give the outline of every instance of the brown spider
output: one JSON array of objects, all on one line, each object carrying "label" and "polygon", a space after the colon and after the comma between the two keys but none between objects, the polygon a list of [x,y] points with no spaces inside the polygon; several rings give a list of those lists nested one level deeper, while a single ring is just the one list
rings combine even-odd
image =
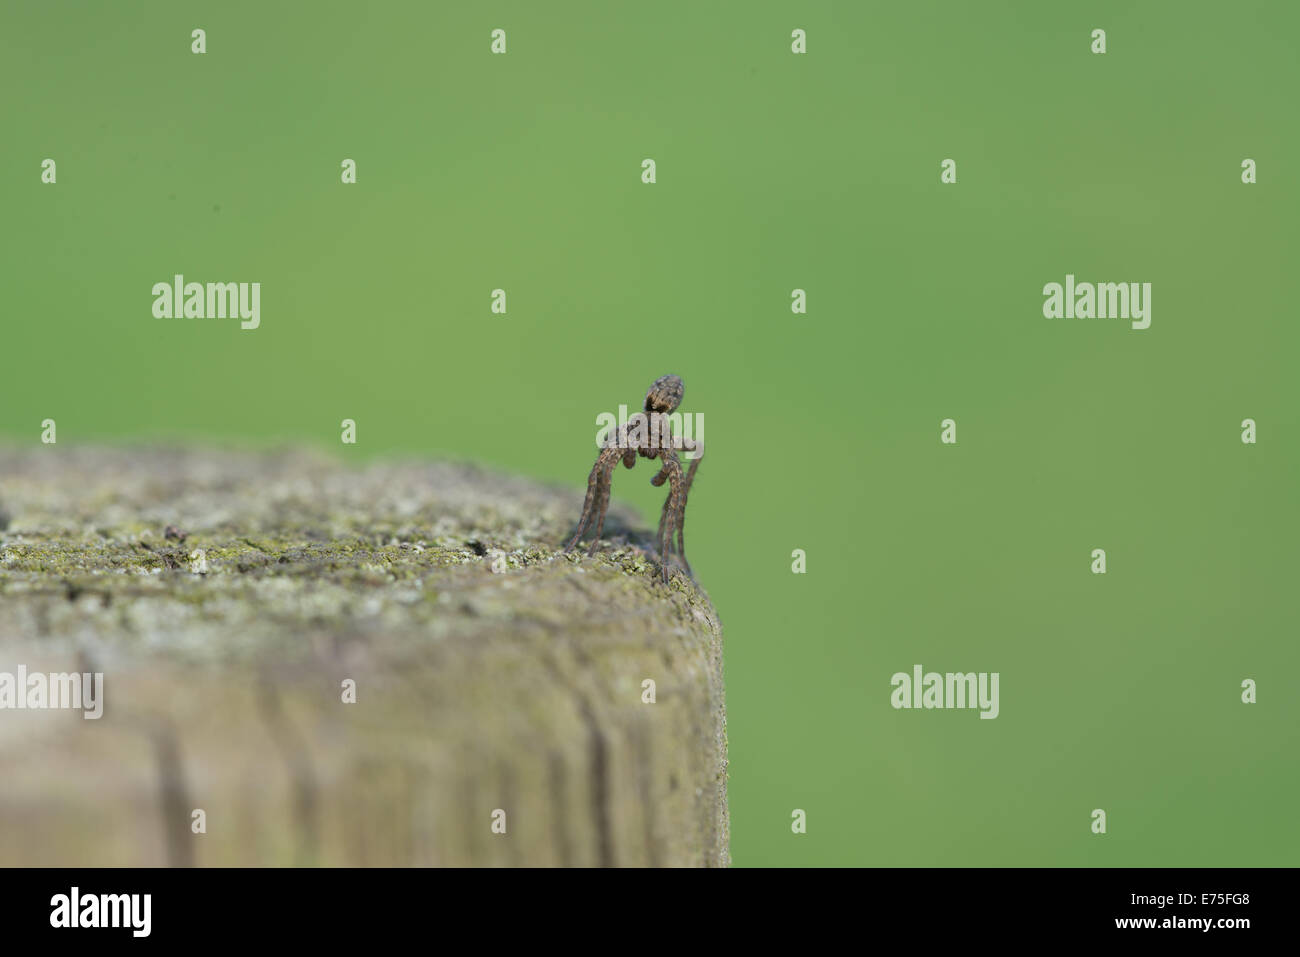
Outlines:
[{"label": "brown spider", "polygon": [[[650,481],[655,488],[668,481],[670,490],[661,515],[658,534],[663,581],[667,583],[674,531],[676,535],[676,552],[689,575],[694,577],[684,553],[684,517],[687,495],[703,454],[704,442],[674,437],[668,416],[677,409],[685,392],[680,376],[663,375],[653,383],[645,396],[644,413],[635,413],[622,428],[604,443],[590,474],[584,508],[575,534],[565,547],[566,552],[575,548],[594,517],[595,532],[587,553],[594,554],[600,539],[610,499],[612,474],[620,459],[629,470],[635,465],[638,456],[663,460],[662,468]],[[684,473],[675,448],[698,453]]]}]

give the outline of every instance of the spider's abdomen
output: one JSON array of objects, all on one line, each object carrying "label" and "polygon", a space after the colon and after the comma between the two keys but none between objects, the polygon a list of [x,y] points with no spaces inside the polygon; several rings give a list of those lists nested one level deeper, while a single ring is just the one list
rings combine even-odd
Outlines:
[{"label": "spider's abdomen", "polygon": [[660,377],[653,383],[645,397],[645,412],[651,412],[670,413],[676,410],[682,400],[684,393],[684,385],[682,379],[675,375],[668,374]]}]

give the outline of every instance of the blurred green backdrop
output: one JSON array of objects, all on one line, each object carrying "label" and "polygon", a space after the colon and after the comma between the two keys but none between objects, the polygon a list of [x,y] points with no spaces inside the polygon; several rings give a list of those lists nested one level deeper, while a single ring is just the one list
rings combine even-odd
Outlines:
[{"label": "blurred green backdrop", "polygon": [[[725,622],[734,862],[739,865],[1294,865],[1300,843],[1295,593],[1298,466],[1295,296],[1297,5],[1277,3],[722,2],[18,3],[0,8],[0,201],[4,271],[0,439],[38,443],[42,418],[57,419],[60,444],[163,439],[312,442],[352,456],[424,455],[469,458],[581,489],[592,461],[595,414],[638,401],[661,372],[685,377],[685,411],[704,412],[710,452],[690,500],[688,554]],[[262,326],[152,318],[150,286],[178,272],[196,281],[261,281]],[[930,670],[1000,672],[1001,715],[891,709],[889,677],[918,663]],[[1042,286],[1070,273],[1085,281],[1152,281],[1153,325],[1042,318]],[[653,524],[663,497],[645,464],[614,485]],[[359,446],[338,444],[342,418],[358,421]],[[940,420],[958,421],[958,445],[940,445]],[[1108,835],[1090,834],[1092,808],[1108,811]],[[1106,548],[1109,573],[1090,574],[1091,549]],[[808,290],[808,315],[791,314],[791,289]],[[491,56],[489,32],[507,30],[508,54]],[[1244,417],[1258,420],[1258,445],[1239,441]],[[957,160],[958,184],[940,185],[942,159]],[[1259,681],[1259,704],[1240,703],[1245,677]],[[342,159],[357,160],[357,185],[340,184]],[[793,28],[807,30],[808,54],[790,53]],[[508,292],[507,316],[488,310],[496,287]],[[1258,185],[1240,183],[1245,157],[1258,162]],[[1108,53],[1090,53],[1092,29],[1107,30]],[[45,157],[57,160],[57,185],[39,182]],[[807,834],[790,833],[793,808],[808,812]],[[206,29],[207,54],[190,53],[192,29]],[[645,157],[657,160],[657,184],[640,183]],[[807,550],[807,574],[791,574],[794,548]]]}]

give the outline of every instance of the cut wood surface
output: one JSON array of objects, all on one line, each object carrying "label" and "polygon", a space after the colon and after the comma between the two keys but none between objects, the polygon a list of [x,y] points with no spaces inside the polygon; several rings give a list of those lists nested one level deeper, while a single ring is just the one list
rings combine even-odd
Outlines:
[{"label": "cut wood surface", "polygon": [[615,507],[607,523],[604,550],[593,558],[558,551],[581,509],[581,494],[455,464],[385,463],[357,467],[304,451],[79,448],[0,449],[0,674],[103,673],[103,715],[88,721],[79,710],[0,707],[0,865],[612,865],[715,866],[729,863],[721,625],[705,593],[679,570],[663,585],[646,534]]}]

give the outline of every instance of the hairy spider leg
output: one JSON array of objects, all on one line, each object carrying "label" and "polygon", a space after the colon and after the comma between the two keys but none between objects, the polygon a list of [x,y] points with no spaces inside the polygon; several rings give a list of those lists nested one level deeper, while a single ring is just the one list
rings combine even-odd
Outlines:
[{"label": "hairy spider leg", "polygon": [[[666,561],[669,555],[662,550],[666,546],[670,553],[673,548],[672,534],[670,531],[665,538],[665,530],[669,520],[672,498],[671,494],[665,501],[661,514],[658,532],[658,536],[661,546],[661,558]],[[689,573],[693,576],[689,564],[684,555],[680,529],[684,515],[684,504],[685,496],[683,496],[683,503],[681,511],[673,517],[679,532],[677,551]],[[660,486],[670,477],[671,467],[666,463],[652,479],[651,484],[656,487]]]},{"label": "hairy spider leg", "polygon": [[[658,453],[664,464],[659,474],[666,475],[670,488],[670,492],[661,517],[659,541],[663,580],[668,582],[669,553],[673,536],[685,497],[684,478],[680,463],[672,449],[660,449]],[[657,484],[662,484],[662,479],[656,474]],[[682,555],[683,564],[686,558]]]},{"label": "hairy spider leg", "polygon": [[[610,470],[615,462],[622,458],[624,450],[618,448],[615,443],[605,447],[599,454],[589,476],[587,493],[582,514],[574,535],[565,547],[566,551],[575,548],[591,521],[599,497],[598,493],[605,476]],[[604,513],[602,509],[601,517],[603,522]]]},{"label": "hairy spider leg", "polygon": [[677,528],[677,546],[678,552],[689,573],[694,576],[684,552],[684,522],[687,499],[691,488],[696,471],[704,455],[704,445],[702,441],[690,443],[688,439],[683,441],[687,451],[698,451],[698,455],[692,459],[685,477]]},{"label": "hairy spider leg", "polygon": [[[684,553],[684,505],[673,514],[673,526],[676,530],[676,544],[675,551],[688,575],[694,578],[693,570]],[[659,536],[661,541],[665,541],[664,530],[669,517],[672,499],[671,493],[669,497],[665,502],[661,515]],[[672,530],[669,530],[666,539],[666,545],[670,553],[674,550]],[[684,503],[685,494],[682,497]]]},{"label": "hairy spider leg", "polygon": [[603,533],[603,524],[609,507],[612,487],[612,475],[620,458],[626,468],[630,469],[634,467],[636,460],[636,450],[629,448],[622,449],[614,448],[614,452],[619,453],[610,462],[602,474],[600,486],[598,490],[597,521],[594,536],[588,550],[589,555],[594,554]]},{"label": "hairy spider leg", "polygon": [[689,492],[694,477],[697,469],[704,455],[704,445],[703,441],[698,441],[682,440],[686,452],[696,451],[699,453],[696,457],[692,459],[686,477],[686,491]]},{"label": "hairy spider leg", "polygon": [[[685,476],[679,505],[674,520],[676,531],[676,551],[689,575],[694,576],[690,564],[684,553],[684,519],[688,495],[698,466],[703,456],[703,443],[683,439],[683,447],[688,451],[699,451],[700,455],[693,459]],[[672,499],[671,494],[664,504],[659,527],[659,537],[663,542],[665,527],[669,517],[669,512]],[[652,478],[651,484],[656,487],[661,486],[668,479],[671,467],[666,462],[657,475]],[[670,550],[672,546],[671,532],[667,542]]]},{"label": "hairy spider leg", "polygon": [[[664,464],[656,475],[652,477],[651,482],[652,487],[660,487],[668,478],[671,471],[666,459]],[[670,497],[665,502],[661,515],[658,531],[658,537],[661,543],[664,541],[665,526],[668,519]],[[672,448],[673,438],[670,422],[666,428],[667,442],[663,445],[668,448]],[[661,558],[667,560],[667,555],[661,552]],[[667,542],[671,549],[671,536]]]}]

